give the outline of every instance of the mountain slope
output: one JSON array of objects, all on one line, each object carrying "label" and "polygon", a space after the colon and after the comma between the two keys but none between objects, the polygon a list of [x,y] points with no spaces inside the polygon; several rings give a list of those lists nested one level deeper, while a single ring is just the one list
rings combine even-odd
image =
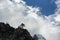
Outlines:
[{"label": "mountain slope", "polygon": [[35,34],[33,37],[34,40],[46,40],[43,36],[39,34]]},{"label": "mountain slope", "polygon": [[17,28],[15,28],[11,27],[7,22],[6,24],[2,22],[0,22],[0,40],[47,40],[41,35],[35,35],[32,37],[28,31],[27,29],[23,29],[23,26],[26,26],[24,24],[20,24],[22,25]]},{"label": "mountain slope", "polygon": [[12,27],[8,24],[7,24],[0,22],[0,40],[32,40],[32,37],[29,32],[25,29],[19,27],[15,29],[15,28]]}]

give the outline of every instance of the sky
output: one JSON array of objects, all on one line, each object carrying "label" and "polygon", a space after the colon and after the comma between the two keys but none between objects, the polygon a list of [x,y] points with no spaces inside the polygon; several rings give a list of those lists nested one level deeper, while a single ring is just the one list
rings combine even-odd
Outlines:
[{"label": "sky", "polygon": [[25,1],[27,5],[35,7],[37,7],[41,8],[41,10],[42,14],[47,16],[53,14],[54,14],[56,7],[57,7],[55,3],[55,0],[27,0],[29,1],[25,0],[23,1]]},{"label": "sky", "polygon": [[[27,0],[28,1],[24,0],[26,1],[22,0],[0,0],[0,22],[4,22],[7,23],[7,22],[12,26],[15,28],[16,28],[22,23],[24,23],[26,27],[23,28],[26,29],[27,29],[33,37],[34,34],[40,34],[46,38],[46,40],[60,40],[60,0],[56,0],[48,1],[50,0],[46,1],[41,0],[40,3],[37,1],[39,0],[35,0],[38,2],[36,3],[37,2],[33,3],[35,1],[31,1],[31,2]],[[39,3],[39,4],[38,6],[37,3]],[[43,1],[43,2],[42,3],[42,1]],[[31,3],[33,4],[30,4]],[[51,4],[50,5],[50,3],[51,3]],[[37,6],[36,7],[36,5],[37,5]],[[48,9],[49,9],[49,10],[48,11]]]}]

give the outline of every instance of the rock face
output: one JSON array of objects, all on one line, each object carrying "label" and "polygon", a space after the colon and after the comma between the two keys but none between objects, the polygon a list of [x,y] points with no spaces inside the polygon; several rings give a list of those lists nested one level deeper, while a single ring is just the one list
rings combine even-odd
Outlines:
[{"label": "rock face", "polygon": [[37,35],[34,35],[33,38],[33,40],[38,40],[38,39]]},{"label": "rock face", "polygon": [[[0,22],[0,40],[47,40],[41,35],[35,35],[32,37],[28,31],[28,30],[21,28],[20,26],[17,28],[16,29],[12,27],[7,23],[6,24],[2,22]],[[24,26],[23,24],[22,26]]]},{"label": "rock face", "polygon": [[0,22],[0,40],[33,40],[33,39],[29,32],[25,29],[20,28],[16,28],[16,29],[12,27],[8,24],[7,24]]},{"label": "rock face", "polygon": [[46,40],[43,36],[39,34],[35,34],[33,37],[34,40]]}]

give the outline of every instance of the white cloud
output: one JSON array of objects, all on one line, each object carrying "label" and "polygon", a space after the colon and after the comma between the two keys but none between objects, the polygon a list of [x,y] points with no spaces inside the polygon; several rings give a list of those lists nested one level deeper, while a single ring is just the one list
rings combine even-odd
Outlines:
[{"label": "white cloud", "polygon": [[52,33],[50,32],[51,35],[50,40],[60,40],[59,36],[60,38],[60,0],[56,0],[55,2],[57,6],[55,13],[55,14],[48,16],[47,18],[51,23],[53,26],[51,27],[54,27],[53,30],[50,31],[54,31]]},{"label": "white cloud", "polygon": [[60,22],[60,14],[58,14],[55,18],[56,21],[59,22]]},{"label": "white cloud", "polygon": [[[56,17],[58,17],[60,17],[60,16],[55,17],[57,16],[53,16],[53,15],[47,17],[47,16],[42,15],[38,16],[37,14],[38,12],[41,13],[38,7],[36,8],[37,7],[33,7],[26,5],[24,1],[20,0],[14,0],[16,1],[12,0],[14,1],[4,0],[0,0],[0,21],[4,22],[8,22],[11,26],[15,27],[15,28],[23,22],[26,26],[25,28],[28,29],[31,34],[32,35],[37,34],[41,34],[48,40],[59,40],[60,38],[59,37],[60,33],[59,35],[60,31],[60,27],[55,25],[54,26],[55,22],[55,18],[56,20],[57,21],[60,19]],[[53,18],[53,19],[52,20],[52,18]],[[56,19],[56,18],[57,18],[58,19]],[[52,24],[52,23],[53,23],[54,24]]]}]

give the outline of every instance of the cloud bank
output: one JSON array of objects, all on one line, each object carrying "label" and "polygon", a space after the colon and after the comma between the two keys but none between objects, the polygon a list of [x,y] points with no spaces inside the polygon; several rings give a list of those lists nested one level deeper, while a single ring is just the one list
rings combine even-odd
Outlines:
[{"label": "cloud bank", "polygon": [[[60,19],[59,18],[60,16],[59,11],[60,13],[59,9],[60,11],[59,2],[60,4],[59,0],[55,0],[57,1],[55,2],[57,6],[57,8],[55,12],[55,14],[47,16],[42,15],[42,13],[40,11],[39,7],[34,7],[26,5],[26,4],[27,3],[22,0],[0,0],[0,22],[7,22],[12,26],[16,28],[18,28],[16,27],[22,23],[22,22],[27,26],[24,28],[28,29],[32,36],[35,34],[41,34],[48,40],[60,40],[59,36],[60,38],[60,26],[59,28],[60,24],[59,26],[60,22]],[[38,15],[39,12],[40,15]]]}]

